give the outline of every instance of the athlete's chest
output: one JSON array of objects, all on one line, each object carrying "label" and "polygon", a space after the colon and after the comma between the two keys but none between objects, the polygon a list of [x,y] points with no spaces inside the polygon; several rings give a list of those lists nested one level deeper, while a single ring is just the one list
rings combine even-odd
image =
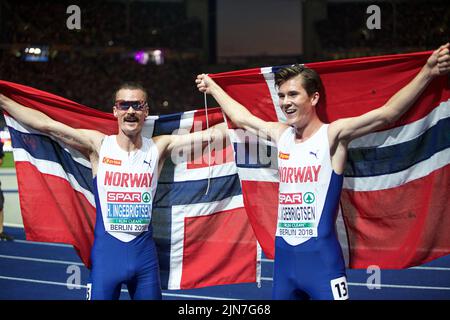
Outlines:
[{"label": "athlete's chest", "polygon": [[327,167],[330,162],[328,146],[327,145],[321,146],[314,144],[293,144],[278,147],[278,165],[280,176],[280,182],[302,183],[313,182],[317,182],[323,169]]},{"label": "athlete's chest", "polygon": [[125,152],[112,143],[103,145],[100,153],[97,176],[100,184],[105,187],[138,188],[147,188],[151,187],[155,170],[158,166],[157,151],[152,148],[147,147],[131,152]]}]

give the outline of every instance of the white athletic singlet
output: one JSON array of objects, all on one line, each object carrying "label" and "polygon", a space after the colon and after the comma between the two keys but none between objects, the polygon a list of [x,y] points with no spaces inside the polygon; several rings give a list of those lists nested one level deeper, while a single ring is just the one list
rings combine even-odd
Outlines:
[{"label": "white athletic singlet", "polygon": [[152,140],[143,137],[142,147],[138,150],[129,153],[121,149],[117,143],[115,136],[105,136],[100,150],[98,170],[96,179],[97,183],[98,197],[105,230],[114,237],[124,242],[129,242],[143,232],[147,231],[151,222],[152,204],[157,187],[159,154],[156,146]]},{"label": "white athletic singlet", "polygon": [[281,136],[278,144],[279,192],[278,216],[276,236],[282,237],[289,245],[298,245],[314,237],[318,237],[318,228],[328,192],[334,192],[329,189],[333,171],[329,151],[328,124],[321,127],[314,135],[304,142],[300,143],[295,143],[295,128],[287,128]]}]

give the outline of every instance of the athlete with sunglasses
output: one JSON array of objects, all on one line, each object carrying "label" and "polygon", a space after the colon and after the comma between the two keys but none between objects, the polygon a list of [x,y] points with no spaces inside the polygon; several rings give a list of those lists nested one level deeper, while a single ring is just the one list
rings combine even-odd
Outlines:
[{"label": "athlete with sunglasses", "polygon": [[210,140],[216,131],[226,128],[223,124],[205,131],[182,135],[162,135],[149,139],[142,136],[144,122],[149,113],[146,91],[140,84],[126,83],[118,88],[114,96],[113,113],[118,122],[118,135],[107,136],[96,130],[75,129],[64,124],[53,120],[39,111],[25,107],[0,94],[0,106],[19,122],[45,133],[82,152],[90,161],[92,168],[96,209],[96,222],[94,234],[94,243],[91,254],[92,267],[87,295],[89,299],[119,299],[122,282],[126,284],[132,299],[161,299],[161,291],[158,260],[151,227],[152,205],[157,186],[158,177],[164,161],[175,149],[190,146],[192,142]]}]

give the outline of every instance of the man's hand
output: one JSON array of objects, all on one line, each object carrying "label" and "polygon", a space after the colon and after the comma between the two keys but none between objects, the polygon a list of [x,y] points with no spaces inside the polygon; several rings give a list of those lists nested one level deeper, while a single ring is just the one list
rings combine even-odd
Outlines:
[{"label": "man's hand", "polygon": [[438,76],[448,74],[450,71],[450,52],[449,54],[450,43],[448,43],[435,50],[432,54],[427,61],[426,66],[430,71],[431,76]]},{"label": "man's hand", "polygon": [[214,82],[208,75],[204,74],[199,74],[201,75],[198,75],[195,81],[197,85],[198,90],[203,93],[211,94],[211,87],[214,83]]}]

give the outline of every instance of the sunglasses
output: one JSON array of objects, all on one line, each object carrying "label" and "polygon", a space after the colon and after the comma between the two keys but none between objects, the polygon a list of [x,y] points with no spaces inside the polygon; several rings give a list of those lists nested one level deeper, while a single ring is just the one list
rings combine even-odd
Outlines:
[{"label": "sunglasses", "polygon": [[118,110],[125,111],[129,109],[131,107],[136,111],[143,111],[145,107],[149,106],[148,105],[146,101],[133,101],[117,100],[114,105]]}]

